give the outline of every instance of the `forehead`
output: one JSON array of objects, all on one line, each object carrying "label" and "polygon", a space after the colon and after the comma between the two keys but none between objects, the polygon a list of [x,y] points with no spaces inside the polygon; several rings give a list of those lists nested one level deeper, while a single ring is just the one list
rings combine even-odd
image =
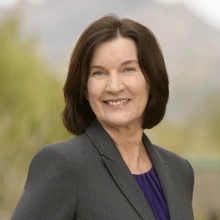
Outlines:
[{"label": "forehead", "polygon": [[135,43],[132,39],[128,38],[119,37],[115,39],[113,39],[113,40],[101,43],[95,48],[92,58],[91,63],[91,65],[95,65],[113,63],[118,63],[123,62],[127,60],[137,60],[137,49]]}]

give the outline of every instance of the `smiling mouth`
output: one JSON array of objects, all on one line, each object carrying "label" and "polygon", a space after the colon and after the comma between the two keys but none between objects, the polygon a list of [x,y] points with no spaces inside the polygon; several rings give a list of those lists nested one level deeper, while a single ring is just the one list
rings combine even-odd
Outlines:
[{"label": "smiling mouth", "polygon": [[122,104],[127,102],[131,99],[121,99],[123,100],[111,101],[103,101],[106,103],[110,105],[113,105],[114,106]]}]

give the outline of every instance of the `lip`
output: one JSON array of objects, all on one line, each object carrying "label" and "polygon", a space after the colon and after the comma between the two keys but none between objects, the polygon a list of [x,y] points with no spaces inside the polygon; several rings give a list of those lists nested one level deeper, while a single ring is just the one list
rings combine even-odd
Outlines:
[{"label": "lip", "polygon": [[[116,109],[120,109],[125,106],[129,104],[127,103],[129,103],[131,99],[126,98],[123,98],[119,99],[109,99],[102,102],[107,106],[108,106],[108,108]],[[121,101],[122,100],[129,100],[126,102],[124,102],[120,104],[116,105],[111,105],[108,103],[106,103],[111,101],[112,102]]]},{"label": "lip", "polygon": [[130,101],[130,99],[128,98],[119,98],[117,99],[109,99],[102,101],[105,102],[111,102],[109,101],[114,102],[115,102],[123,100],[127,100]]}]

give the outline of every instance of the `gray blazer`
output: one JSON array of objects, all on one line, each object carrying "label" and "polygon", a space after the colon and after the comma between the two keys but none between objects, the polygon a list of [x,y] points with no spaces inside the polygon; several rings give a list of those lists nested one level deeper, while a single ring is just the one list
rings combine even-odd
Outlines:
[{"label": "gray blazer", "polygon": [[[34,157],[30,165],[27,179],[23,193],[12,216],[11,220],[118,220],[155,220],[151,210],[143,194],[127,166],[113,142],[113,141],[96,119],[83,134],[63,142],[50,145],[42,148]],[[171,220],[193,220],[192,201],[192,196],[194,181],[194,176],[192,168],[186,160],[167,150],[152,144],[144,133],[143,136],[143,142],[157,173],[164,192],[170,215]]]}]

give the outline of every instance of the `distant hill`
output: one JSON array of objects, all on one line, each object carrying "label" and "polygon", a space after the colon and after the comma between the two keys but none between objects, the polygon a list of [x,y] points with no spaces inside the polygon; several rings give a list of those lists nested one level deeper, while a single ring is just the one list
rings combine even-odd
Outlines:
[{"label": "distant hill", "polygon": [[198,113],[198,106],[202,106],[200,109],[206,105],[206,97],[211,95],[220,93],[220,72],[219,74],[220,64],[219,60],[220,54],[220,31],[215,29],[207,24],[181,3],[167,5],[148,0],[139,0],[138,3],[131,0],[115,1],[117,0],[107,1],[96,0],[90,2],[83,0],[79,1],[67,0],[48,0],[43,3],[38,5],[28,4],[24,2],[17,6],[23,13],[23,32],[24,36],[34,35],[39,39],[41,51],[49,62],[52,65],[59,69],[61,77],[65,78],[68,65],[69,57],[77,39],[86,26],[94,20],[108,13],[112,12],[117,14],[121,17],[127,17],[138,21],[149,27],[156,35],[161,45],[164,55],[170,77],[170,81],[171,95],[167,114],[170,119],[177,120],[184,120],[190,116]]}]

